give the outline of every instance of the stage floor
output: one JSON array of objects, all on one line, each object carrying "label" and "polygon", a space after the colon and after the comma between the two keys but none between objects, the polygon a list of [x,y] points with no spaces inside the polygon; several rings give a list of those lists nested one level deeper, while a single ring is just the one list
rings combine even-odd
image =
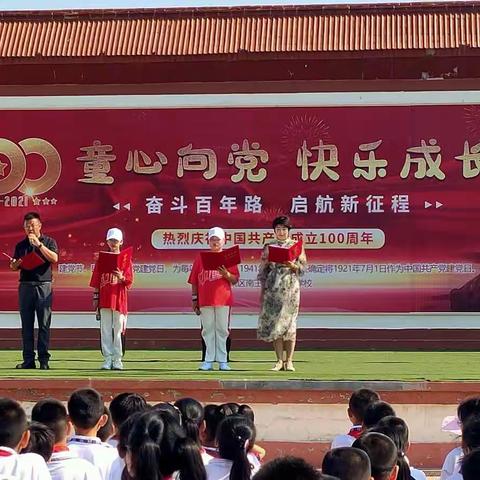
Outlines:
[{"label": "stage floor", "polygon": [[200,352],[188,350],[128,350],[124,359],[125,371],[100,371],[102,360],[100,352],[92,350],[52,350],[51,371],[31,370],[15,370],[13,366],[21,361],[21,352],[12,350],[1,350],[0,355],[0,378],[63,378],[67,379],[94,378],[176,380],[257,380],[261,381],[282,380],[362,381],[376,380],[399,381],[480,381],[480,352],[436,351],[298,351],[295,355],[296,372],[270,372],[274,362],[274,353],[269,351],[232,351],[231,362],[232,372],[201,372],[197,370],[200,363]]}]

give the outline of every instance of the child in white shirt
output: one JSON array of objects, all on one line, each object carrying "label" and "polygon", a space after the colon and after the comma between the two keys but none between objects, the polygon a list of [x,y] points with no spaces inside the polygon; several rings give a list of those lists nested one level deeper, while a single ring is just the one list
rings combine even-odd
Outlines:
[{"label": "child in white shirt", "polygon": [[36,403],[32,410],[32,420],[47,426],[52,432],[54,436],[54,441],[53,452],[47,465],[53,480],[101,480],[100,474],[97,468],[87,461],[80,458],[70,450],[67,444],[67,438],[73,434],[73,425],[69,420],[65,406],[59,401],[55,399],[44,399]]},{"label": "child in white shirt", "polygon": [[347,434],[338,435],[332,440],[331,449],[342,447],[348,447],[352,445],[356,438],[360,436],[363,430],[363,422],[365,413],[367,409],[371,404],[379,401],[380,397],[377,392],[364,388],[354,391],[351,395],[349,401],[349,405],[347,409],[347,414],[352,425],[352,426]]},{"label": "child in white shirt", "polygon": [[19,454],[19,452],[28,445],[30,433],[28,429],[27,418],[25,412],[18,402],[7,398],[0,398],[0,478],[6,478],[11,477],[17,480],[51,480],[50,474],[43,458],[39,454],[31,453]]},{"label": "child in white shirt", "polygon": [[240,480],[250,480],[253,475],[260,469],[260,464],[254,455],[248,455],[255,442],[256,431],[254,426],[247,417],[240,415],[231,415],[222,420],[218,427],[217,436],[217,440],[219,457],[211,460],[206,466],[207,480],[229,480],[231,471],[235,471],[235,477]]},{"label": "child in white shirt", "polygon": [[75,391],[70,397],[68,401],[68,412],[76,433],[70,439],[68,443],[69,450],[93,464],[99,471],[102,480],[108,480],[110,469],[114,461],[118,456],[116,449],[101,441],[97,436],[98,430],[106,423],[107,418],[104,412],[104,405],[101,396],[96,390],[87,388]]}]

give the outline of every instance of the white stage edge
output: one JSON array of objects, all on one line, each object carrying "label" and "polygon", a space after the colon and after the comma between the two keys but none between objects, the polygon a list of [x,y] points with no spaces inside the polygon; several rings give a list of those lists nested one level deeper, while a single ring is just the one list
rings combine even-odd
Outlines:
[{"label": "white stage edge", "polygon": [[[460,313],[441,312],[424,314],[419,313],[405,314],[370,313],[348,314],[343,313],[301,314],[298,320],[298,328],[310,329],[315,328],[338,329],[390,329],[394,330],[409,329],[480,329],[480,313]],[[142,329],[195,329],[200,328],[199,317],[193,314],[185,313],[131,313],[128,318],[128,327]],[[93,313],[75,312],[54,312],[52,319],[52,328],[98,328],[98,324]],[[239,329],[255,329],[257,325],[257,315],[241,314],[232,313],[232,328]],[[0,328],[20,328],[20,319],[17,312],[0,312]]]}]

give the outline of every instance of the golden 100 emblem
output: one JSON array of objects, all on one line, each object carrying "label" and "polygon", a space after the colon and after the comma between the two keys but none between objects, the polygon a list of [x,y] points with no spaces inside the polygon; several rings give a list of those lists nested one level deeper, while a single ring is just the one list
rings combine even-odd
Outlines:
[{"label": "golden 100 emblem", "polygon": [[[44,139],[38,138],[28,138],[21,141],[17,144],[5,138],[0,138],[0,195],[7,194],[17,189],[22,193],[28,196],[39,195],[48,191],[57,183],[61,173],[61,159],[59,153],[53,145]],[[41,156],[45,163],[45,171],[39,178],[33,179],[26,177],[27,171],[27,156],[31,154],[37,154]],[[11,168],[9,174],[5,176],[5,169],[8,165],[2,162],[2,157],[6,157],[10,163]]]}]

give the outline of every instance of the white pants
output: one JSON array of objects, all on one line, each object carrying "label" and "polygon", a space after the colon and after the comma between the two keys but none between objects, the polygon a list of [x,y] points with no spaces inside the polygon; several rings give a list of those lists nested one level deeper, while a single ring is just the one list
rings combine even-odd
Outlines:
[{"label": "white pants", "polygon": [[229,322],[230,306],[219,306],[217,307],[201,307],[202,336],[206,345],[205,362],[215,362],[223,363],[227,362],[227,354],[226,343],[229,333]]},{"label": "white pants", "polygon": [[100,311],[101,319],[101,343],[102,353],[106,360],[119,361],[122,357],[122,331],[124,330],[126,323],[126,315],[120,313],[120,312],[109,309],[102,308]]}]

